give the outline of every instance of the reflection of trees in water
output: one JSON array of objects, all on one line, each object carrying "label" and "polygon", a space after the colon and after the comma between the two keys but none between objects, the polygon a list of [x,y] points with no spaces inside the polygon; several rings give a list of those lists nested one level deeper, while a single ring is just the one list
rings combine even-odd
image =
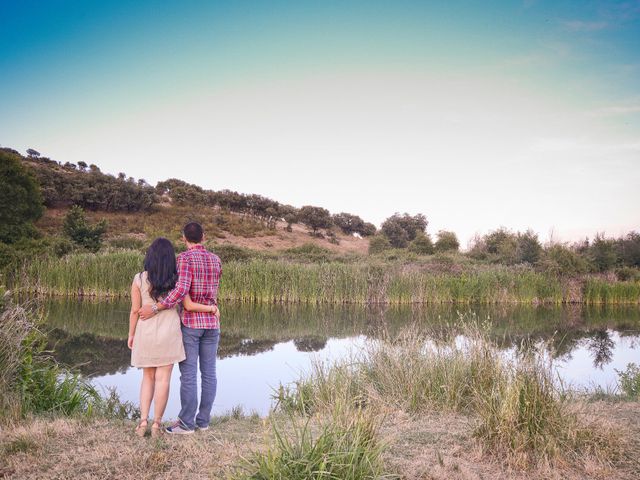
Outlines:
[{"label": "reflection of trees in water", "polygon": [[318,336],[307,336],[303,337],[294,339],[294,344],[297,350],[301,352],[316,352],[321,350],[325,348],[327,342],[327,338]]},{"label": "reflection of trees in water", "polygon": [[592,334],[587,343],[587,349],[592,353],[594,367],[602,369],[603,366],[611,362],[613,355],[613,348],[615,347],[615,343],[611,338],[609,332],[606,330],[597,330]]},{"label": "reflection of trees in water", "polygon": [[64,365],[75,368],[85,375],[90,376],[98,376],[117,373],[124,373],[130,366],[130,351],[126,344],[126,341],[101,337],[86,333],[74,336],[59,329],[55,329],[48,333],[49,347],[53,352],[55,359]]},{"label": "reflection of trees in water", "polygon": [[[568,358],[577,347],[588,345],[596,365],[603,365],[610,361],[614,341],[607,332],[620,330],[620,335],[637,337],[640,324],[640,309],[636,307],[589,306],[537,307],[510,305],[490,306],[448,305],[412,306],[296,305],[267,304],[263,305],[226,302],[223,306],[223,328],[219,353],[221,358],[233,355],[253,355],[271,350],[276,344],[293,340],[298,351],[318,351],[325,347],[328,338],[343,338],[361,334],[379,338],[393,338],[410,327],[425,331],[436,341],[450,342],[465,329],[460,327],[465,323],[488,324],[491,339],[499,348],[512,349],[524,354],[535,345],[542,344],[553,358]],[[60,342],[56,356],[73,365],[88,362],[81,370],[89,373],[98,372],[113,373],[127,367],[129,363],[129,352],[126,346],[128,302],[84,302],[51,300],[48,304],[49,326],[65,331],[74,341]]]}]

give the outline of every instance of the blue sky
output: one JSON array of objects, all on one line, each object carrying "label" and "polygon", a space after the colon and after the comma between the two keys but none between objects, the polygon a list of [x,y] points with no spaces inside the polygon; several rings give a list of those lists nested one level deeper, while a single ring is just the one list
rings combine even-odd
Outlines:
[{"label": "blue sky", "polygon": [[294,205],[317,204],[335,211],[350,211],[377,223],[396,211],[424,212],[431,221],[429,230],[453,229],[464,239],[502,225],[515,229],[534,228],[545,239],[552,228],[555,235],[567,240],[601,231],[616,235],[640,225],[640,2],[552,1],[518,2],[315,2],[295,1],[218,2],[0,1],[0,144],[23,151],[31,147],[57,160],[94,163],[109,173],[123,172],[153,182],[174,176],[214,189],[228,188],[265,195]]}]

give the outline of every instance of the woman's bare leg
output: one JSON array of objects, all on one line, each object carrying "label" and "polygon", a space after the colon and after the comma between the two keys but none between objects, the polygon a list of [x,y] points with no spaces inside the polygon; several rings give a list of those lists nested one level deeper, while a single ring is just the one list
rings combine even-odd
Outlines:
[{"label": "woman's bare leg", "polygon": [[165,411],[169,395],[171,374],[172,374],[173,364],[159,367],[156,368],[154,399],[154,423],[160,423]]},{"label": "woman's bare leg", "polygon": [[153,400],[156,380],[156,367],[145,367],[143,370],[143,376],[140,393],[140,402],[141,420],[146,420],[149,416],[151,401]]}]

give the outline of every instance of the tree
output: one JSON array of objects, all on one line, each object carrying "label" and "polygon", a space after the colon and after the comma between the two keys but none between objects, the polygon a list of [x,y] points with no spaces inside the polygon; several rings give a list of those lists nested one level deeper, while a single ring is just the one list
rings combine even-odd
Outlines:
[{"label": "tree", "polygon": [[31,173],[21,162],[20,156],[1,150],[0,155],[0,242],[13,243],[21,238],[32,236],[36,231],[32,223],[43,215],[43,199],[38,185]]},{"label": "tree", "polygon": [[423,214],[419,214],[412,216],[407,213],[402,215],[396,213],[384,221],[381,227],[381,231],[389,240],[392,245],[397,248],[405,248],[410,241],[414,240],[419,233],[424,233],[428,224],[428,222]]},{"label": "tree", "polygon": [[298,217],[300,221],[311,228],[314,235],[317,234],[317,230],[320,228],[330,228],[332,224],[331,216],[328,210],[320,207],[308,206],[304,206],[300,209]]},{"label": "tree", "polygon": [[434,253],[434,247],[431,238],[427,235],[423,233],[418,233],[414,239],[408,246],[408,250],[419,255],[430,255]]},{"label": "tree", "polygon": [[85,171],[88,167],[88,165],[83,161],[79,161],[77,164],[80,170]]},{"label": "tree", "polygon": [[97,252],[100,248],[102,243],[102,236],[106,233],[107,225],[104,219],[92,226],[87,222],[84,211],[81,207],[74,205],[66,214],[63,226],[63,233],[75,243],[93,252]]},{"label": "tree", "polygon": [[618,256],[616,250],[616,246],[614,241],[610,239],[606,239],[603,234],[597,234],[589,249],[589,257],[596,271],[603,272],[612,269],[616,264],[618,260]]},{"label": "tree", "polygon": [[362,230],[364,226],[364,221],[358,216],[343,212],[338,214],[333,215],[332,219],[334,224],[341,229],[343,233],[347,235],[351,235]]},{"label": "tree", "polygon": [[34,149],[29,148],[26,152],[29,157],[36,158],[40,157],[41,154],[37,151]]},{"label": "tree", "polygon": [[458,251],[459,249],[459,242],[455,233],[451,231],[441,230],[437,233],[437,239],[435,243],[435,252]]},{"label": "tree", "polygon": [[534,265],[540,260],[542,253],[542,247],[538,239],[538,235],[531,230],[528,230],[524,233],[518,233],[517,238],[516,258],[518,263],[528,263]]},{"label": "tree", "polygon": [[372,223],[368,222],[365,222],[362,227],[358,233],[359,233],[364,237],[372,236],[376,234],[377,230],[376,226]]}]

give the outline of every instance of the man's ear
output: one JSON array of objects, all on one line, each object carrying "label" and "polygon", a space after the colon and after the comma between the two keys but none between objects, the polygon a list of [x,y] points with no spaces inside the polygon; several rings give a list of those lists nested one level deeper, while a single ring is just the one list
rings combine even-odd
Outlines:
[{"label": "man's ear", "polygon": [[207,234],[203,233],[201,243],[204,243],[206,240],[206,235]]}]

